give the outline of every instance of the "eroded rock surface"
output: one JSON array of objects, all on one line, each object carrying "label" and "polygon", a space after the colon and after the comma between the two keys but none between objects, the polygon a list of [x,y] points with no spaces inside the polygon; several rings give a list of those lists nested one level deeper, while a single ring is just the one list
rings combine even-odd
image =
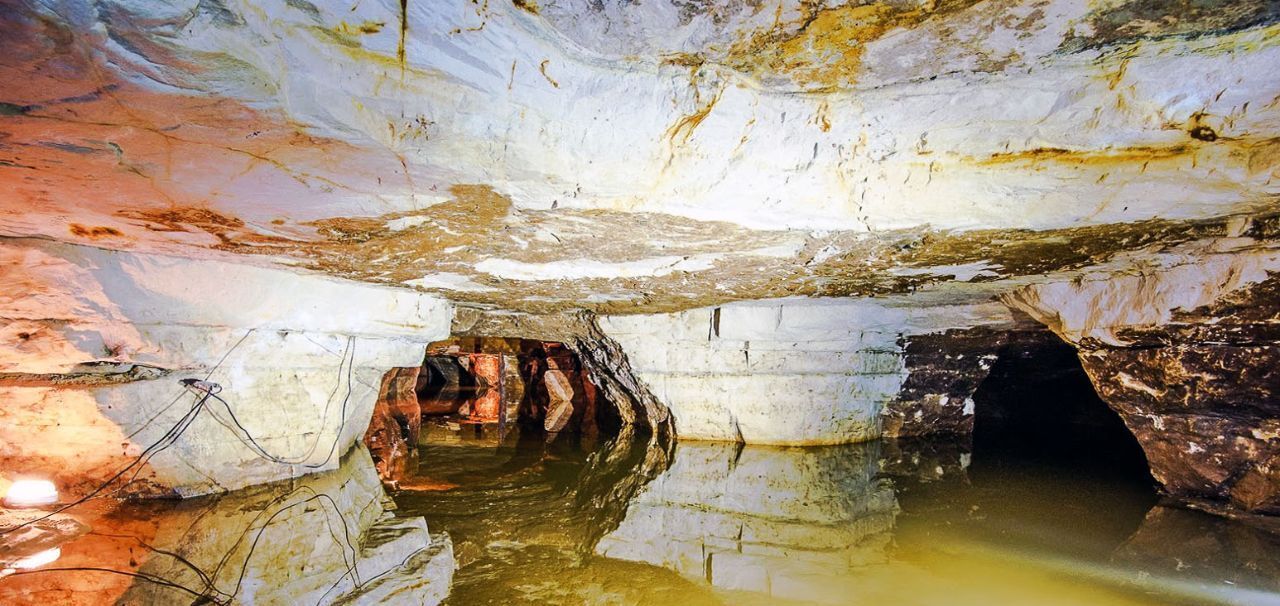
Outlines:
[{"label": "eroded rock surface", "polygon": [[[49,472],[81,492],[139,455],[196,405],[176,380],[206,378],[225,390],[183,435],[197,441],[156,453],[137,492],[195,494],[326,468],[360,436],[384,371],[419,363],[422,344],[445,336],[450,304],[421,293],[440,293],[491,319],[463,330],[547,329],[574,350],[623,421],[693,437],[763,442],[822,443],[967,429],[969,393],[984,373],[985,330],[1008,328],[1000,294],[1077,345],[1101,392],[1143,439],[1157,476],[1175,493],[1227,499],[1250,511],[1277,511],[1272,319],[1277,303],[1264,285],[1278,258],[1245,217],[1273,213],[1280,190],[1280,12],[1267,0],[1185,2],[1040,0],[907,2],[415,1],[0,1],[0,229],[4,298],[0,303],[0,388],[5,392],[3,461]],[[510,312],[553,315],[548,319],[494,319]],[[1222,300],[1235,292],[1256,293],[1244,304]],[[804,296],[842,300],[775,303]]]},{"label": "eroded rock surface", "polygon": [[1277,191],[1277,84],[1269,68],[1280,61],[1275,8],[1261,0],[1228,0],[1176,7],[1131,0],[1100,6],[1064,0],[917,3],[705,2],[432,2],[367,1],[354,7],[323,2],[37,2],[9,0],[3,18],[0,174],[11,190],[0,201],[0,231],[124,249],[295,264],[358,279],[446,293],[452,298],[523,310],[673,311],[743,299],[901,292],[930,281],[1024,275],[1027,257],[1058,268],[1075,258],[1176,239],[1196,222],[1271,207]]},{"label": "eroded rock surface", "polygon": [[395,518],[367,451],[357,448],[344,458],[339,468],[300,479],[271,483],[225,495],[204,497],[180,502],[128,504],[78,513],[92,529],[86,536],[63,542],[61,557],[45,568],[71,568],[70,572],[51,570],[6,578],[0,584],[0,597],[7,603],[101,604],[106,603],[170,605],[198,603],[271,604],[338,604],[371,603],[384,599],[395,604],[434,606],[447,596],[455,565],[450,537],[443,533],[429,534],[426,522],[420,517]]},{"label": "eroded rock surface", "polygon": [[[1280,376],[1276,370],[1276,336],[1280,259],[1273,240],[1239,237],[1206,241],[1130,261],[1128,271],[1119,277],[1097,271],[1072,282],[1030,287],[1013,294],[1008,300],[1042,319],[1081,350],[1080,357],[1100,396],[1120,414],[1143,446],[1154,476],[1168,492],[1181,497],[1227,500],[1242,510],[1280,514],[1280,433],[1278,399]],[[1254,236],[1269,236],[1267,224],[1251,227]]]}]

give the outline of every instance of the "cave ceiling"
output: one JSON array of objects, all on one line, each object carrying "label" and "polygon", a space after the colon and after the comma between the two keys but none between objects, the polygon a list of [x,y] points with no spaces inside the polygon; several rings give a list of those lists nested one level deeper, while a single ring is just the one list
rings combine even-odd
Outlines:
[{"label": "cave ceiling", "polygon": [[1017,0],[902,2],[652,0],[310,1],[1,1],[0,14],[0,234],[183,257],[229,259],[433,292],[458,302],[509,310],[669,311],[730,301],[795,295],[842,296],[931,291],[957,297],[989,297],[1015,284],[1201,238],[1238,235],[1241,215],[1268,229],[1280,186],[1280,4],[1271,1]]}]

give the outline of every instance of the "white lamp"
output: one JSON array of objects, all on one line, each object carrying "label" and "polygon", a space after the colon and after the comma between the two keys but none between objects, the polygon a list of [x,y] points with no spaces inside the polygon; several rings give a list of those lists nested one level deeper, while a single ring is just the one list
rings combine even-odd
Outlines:
[{"label": "white lamp", "polygon": [[4,503],[7,507],[16,508],[26,508],[50,505],[58,502],[58,493],[54,484],[47,480],[24,479],[15,481],[9,488],[4,497]]},{"label": "white lamp", "polygon": [[11,566],[16,569],[34,569],[56,561],[61,555],[60,547],[55,547],[40,552],[14,562]]}]

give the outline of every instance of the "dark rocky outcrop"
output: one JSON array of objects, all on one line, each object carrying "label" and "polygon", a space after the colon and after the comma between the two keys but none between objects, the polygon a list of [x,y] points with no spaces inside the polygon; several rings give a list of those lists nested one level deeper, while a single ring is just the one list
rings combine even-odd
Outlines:
[{"label": "dark rocky outcrop", "polygon": [[902,437],[938,434],[967,435],[973,431],[974,405],[972,395],[988,374],[1000,348],[1007,339],[1006,333],[983,328],[964,330],[951,330],[941,333],[904,337],[901,341],[904,354],[904,367],[908,374],[897,397],[885,405],[881,414],[884,437]]},{"label": "dark rocky outcrop", "polygon": [[1280,281],[1274,273],[1280,264],[1269,224],[1247,226],[1238,231],[1255,236],[1217,239],[1180,247],[1132,264],[1124,274],[1087,274],[1070,282],[1028,287],[1007,298],[1008,302],[1031,313],[1077,347],[1080,358],[1099,395],[1121,416],[1144,450],[1153,475],[1166,493],[1179,499],[1224,504],[1236,511],[1280,515]]},{"label": "dark rocky outcrop", "polygon": [[1081,350],[1081,359],[1102,396],[1120,414],[1144,447],[1154,475],[1171,494],[1228,501],[1241,510],[1280,515],[1280,339],[1280,280],[1272,278],[1200,308],[1175,314],[1172,322],[1165,326],[1126,330],[1120,334],[1133,343],[1125,347],[1096,346]]},{"label": "dark rocky outcrop", "polygon": [[503,314],[487,313],[469,308],[458,308],[453,329],[455,336],[514,337],[562,343],[577,357],[590,380],[599,391],[599,401],[611,403],[611,410],[622,424],[648,429],[656,433],[670,433],[672,428],[670,412],[633,371],[620,345],[600,329],[593,313],[581,313],[546,315]]}]

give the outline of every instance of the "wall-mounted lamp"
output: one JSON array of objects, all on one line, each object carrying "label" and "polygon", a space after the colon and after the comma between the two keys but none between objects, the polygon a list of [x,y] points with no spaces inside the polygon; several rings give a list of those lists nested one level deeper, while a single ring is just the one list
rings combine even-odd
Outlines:
[{"label": "wall-mounted lamp", "polygon": [[8,489],[3,500],[5,506],[12,508],[19,508],[40,507],[57,503],[59,498],[57,489],[51,481],[45,480],[24,479],[15,481]]},{"label": "wall-mounted lamp", "polygon": [[60,547],[54,547],[13,562],[10,566],[16,569],[34,569],[54,562],[59,559],[61,552]]}]

